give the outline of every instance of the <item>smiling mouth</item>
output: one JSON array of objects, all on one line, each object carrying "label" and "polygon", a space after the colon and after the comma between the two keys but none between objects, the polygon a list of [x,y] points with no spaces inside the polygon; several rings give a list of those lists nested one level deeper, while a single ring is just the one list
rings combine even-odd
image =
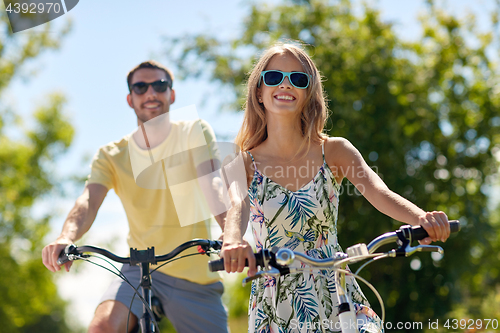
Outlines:
[{"label": "smiling mouth", "polygon": [[146,109],[155,109],[160,107],[161,105],[161,103],[147,103],[142,106]]},{"label": "smiling mouth", "polygon": [[288,95],[279,95],[274,97],[277,99],[280,100],[292,101],[295,100],[295,97]]}]

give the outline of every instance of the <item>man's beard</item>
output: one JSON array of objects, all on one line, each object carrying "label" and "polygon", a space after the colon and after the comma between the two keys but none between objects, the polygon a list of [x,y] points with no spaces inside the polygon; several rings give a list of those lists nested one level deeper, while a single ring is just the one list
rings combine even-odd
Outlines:
[{"label": "man's beard", "polygon": [[136,109],[136,113],[137,117],[142,123],[145,123],[161,115],[168,113],[169,110],[165,106],[162,102],[161,104],[160,102],[159,111],[153,111],[154,113],[158,112],[157,114],[151,115],[152,111],[151,111],[146,108],[142,107],[138,113]]}]

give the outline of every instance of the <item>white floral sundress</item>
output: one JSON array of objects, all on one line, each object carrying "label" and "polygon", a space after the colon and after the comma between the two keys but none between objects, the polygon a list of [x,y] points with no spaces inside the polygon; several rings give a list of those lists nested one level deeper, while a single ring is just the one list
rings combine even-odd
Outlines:
[{"label": "white floral sundress", "polygon": [[[323,164],[312,180],[297,191],[293,192],[276,183],[258,171],[253,155],[248,151],[254,165],[254,175],[248,191],[250,202],[250,222],[257,249],[283,247],[302,252],[316,258],[327,258],[342,250],[337,241],[337,213],[340,188],[324,158],[324,146],[322,146],[323,154]],[[249,332],[267,333],[276,332],[339,332],[337,298],[334,282],[334,273],[330,270],[315,271],[292,274],[278,278],[259,278],[252,283],[249,307]],[[360,332],[381,332],[381,320],[369,307],[368,302],[354,278],[349,275],[346,279],[347,291],[355,305]]]}]

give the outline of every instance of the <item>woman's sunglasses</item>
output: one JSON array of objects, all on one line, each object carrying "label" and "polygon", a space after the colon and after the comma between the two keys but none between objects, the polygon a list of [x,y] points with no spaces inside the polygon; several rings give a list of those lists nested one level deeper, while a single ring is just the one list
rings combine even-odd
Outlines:
[{"label": "woman's sunglasses", "polygon": [[[265,85],[271,87],[278,86],[283,82],[285,77],[287,77],[292,86],[301,89],[306,89],[309,85],[309,75],[305,73],[301,72],[284,72],[276,70],[269,70],[261,72],[261,76]],[[260,87],[260,81],[259,79],[258,87]]]},{"label": "woman's sunglasses", "polygon": [[133,90],[136,94],[141,95],[145,93],[146,93],[149,88],[150,84],[152,86],[154,90],[158,93],[162,93],[166,91],[168,87],[172,87],[169,81],[165,80],[159,80],[149,83],[143,82],[139,82],[135,83],[131,86],[131,90]]}]

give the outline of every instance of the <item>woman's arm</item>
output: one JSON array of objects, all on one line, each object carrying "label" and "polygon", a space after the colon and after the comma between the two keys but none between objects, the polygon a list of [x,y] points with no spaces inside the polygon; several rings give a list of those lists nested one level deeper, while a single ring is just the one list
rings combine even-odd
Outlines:
[{"label": "woman's arm", "polygon": [[[237,158],[228,163],[225,161],[222,171],[230,200],[231,206],[227,213],[224,232],[223,245],[220,256],[224,259],[225,270],[229,273],[234,272],[242,272],[245,266],[245,261],[248,260],[249,268],[248,274],[253,275],[257,272],[253,249],[243,237],[248,225],[250,210],[250,203],[248,195],[248,188],[253,176],[252,166],[252,162],[246,153],[241,153]],[[238,160],[239,157],[243,158]]]},{"label": "woman's arm", "polygon": [[411,202],[390,190],[383,181],[367,164],[359,152],[348,140],[341,138],[329,138],[326,147],[327,154],[326,158],[329,165],[333,165],[337,172],[339,178],[346,177],[369,202],[379,211],[397,220],[413,225],[422,225],[428,233],[430,237],[421,243],[428,244],[431,240],[435,241],[439,240],[444,241],[449,237],[449,228],[448,219],[445,213],[436,211],[430,212],[426,212],[421,209]]}]

